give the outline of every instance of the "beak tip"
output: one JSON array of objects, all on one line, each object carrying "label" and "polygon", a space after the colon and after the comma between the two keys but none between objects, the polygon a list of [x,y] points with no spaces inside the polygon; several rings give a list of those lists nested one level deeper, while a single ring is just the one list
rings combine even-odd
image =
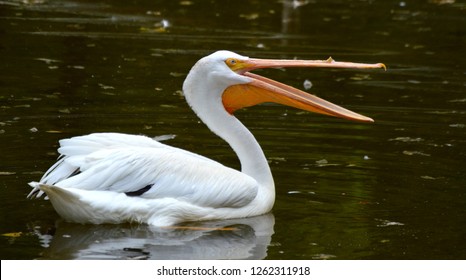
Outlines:
[{"label": "beak tip", "polygon": [[383,63],[378,63],[377,66],[378,64],[379,68],[383,68],[385,72],[386,70],[387,72],[387,68],[385,64]]},{"label": "beak tip", "polygon": [[357,115],[350,117],[352,118],[347,118],[350,120],[358,122],[367,123],[373,123],[375,122],[374,119],[355,113]]}]

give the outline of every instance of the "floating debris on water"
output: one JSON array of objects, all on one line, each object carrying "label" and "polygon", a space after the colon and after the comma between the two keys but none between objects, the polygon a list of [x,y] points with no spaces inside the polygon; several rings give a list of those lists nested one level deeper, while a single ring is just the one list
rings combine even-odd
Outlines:
[{"label": "floating debris on water", "polygon": [[82,70],[86,68],[85,67],[81,65],[68,65],[67,68],[74,69]]},{"label": "floating debris on water", "polygon": [[68,108],[63,108],[65,109],[59,109],[58,112],[61,113],[66,114],[70,114],[71,112],[72,111]]},{"label": "floating debris on water", "polygon": [[59,63],[62,61],[53,59],[45,58],[36,58],[35,60],[41,61],[47,63],[45,64]]},{"label": "floating debris on water", "polygon": [[413,155],[429,156],[430,156],[432,155],[425,153],[417,151],[403,151],[403,154],[406,155],[412,156]]},{"label": "floating debris on water", "polygon": [[2,171],[0,171],[0,176],[2,176],[15,175],[16,173],[17,172]]},{"label": "floating debris on water", "polygon": [[316,164],[320,165],[321,164],[328,164],[328,161],[325,159],[320,160],[316,161]]},{"label": "floating debris on water", "polygon": [[381,222],[381,224],[377,225],[377,227],[381,227],[396,226],[403,226],[404,224],[399,222],[395,222],[387,220],[379,219],[377,219],[375,220]]},{"label": "floating debris on water", "polygon": [[466,126],[466,124],[461,124],[457,123],[459,124],[450,124],[449,127],[458,128],[465,128]]},{"label": "floating debris on water", "polygon": [[436,180],[437,178],[426,175],[424,176],[420,176],[421,179],[430,180]]},{"label": "floating debris on water", "polygon": [[282,157],[269,157],[269,160],[276,162],[286,162],[286,158]]},{"label": "floating debris on water", "polygon": [[289,191],[286,193],[291,194],[299,194],[302,192],[300,191]]},{"label": "floating debris on water", "polygon": [[2,234],[2,236],[11,238],[15,238],[19,237],[24,233],[20,232],[9,232],[11,233],[6,233]]},{"label": "floating debris on water", "polygon": [[303,84],[305,90],[307,90],[311,89],[313,85],[311,81],[307,79],[306,79]]},{"label": "floating debris on water", "polygon": [[259,14],[257,13],[253,13],[249,14],[240,14],[239,17],[242,18],[243,18],[247,20],[255,20],[259,18]]},{"label": "floating debris on water", "polygon": [[154,137],[152,138],[157,141],[162,141],[171,140],[175,138],[176,136],[176,134],[165,134],[167,135],[162,135]]},{"label": "floating debris on water", "polygon": [[321,159],[323,160],[318,160],[315,162],[318,167],[336,166],[339,166],[340,164],[329,163],[326,159]]},{"label": "floating debris on water", "polygon": [[98,84],[100,88],[105,89],[103,90],[115,89],[115,87],[107,85],[100,83]]},{"label": "floating debris on water", "polygon": [[335,255],[327,254],[316,254],[312,256],[312,259],[319,260],[327,260],[332,258],[336,258],[336,256]]},{"label": "floating debris on water", "polygon": [[387,141],[392,141],[409,142],[421,142],[425,140],[421,138],[404,137],[395,137],[397,138],[392,138]]}]

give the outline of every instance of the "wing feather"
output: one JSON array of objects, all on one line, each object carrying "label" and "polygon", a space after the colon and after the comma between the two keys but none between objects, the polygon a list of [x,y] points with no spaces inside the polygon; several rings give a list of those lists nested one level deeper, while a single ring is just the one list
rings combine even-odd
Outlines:
[{"label": "wing feather", "polygon": [[100,133],[77,137],[60,141],[59,151],[63,156],[44,176],[40,182],[44,184],[52,184],[66,188],[75,188],[87,190],[101,190],[122,193],[134,193],[149,185],[153,185],[150,189],[142,193],[139,197],[148,199],[173,198],[201,206],[214,207],[241,207],[252,201],[257,194],[258,186],[254,179],[236,170],[227,167],[209,159],[187,151],[165,145],[147,137],[113,133]]}]

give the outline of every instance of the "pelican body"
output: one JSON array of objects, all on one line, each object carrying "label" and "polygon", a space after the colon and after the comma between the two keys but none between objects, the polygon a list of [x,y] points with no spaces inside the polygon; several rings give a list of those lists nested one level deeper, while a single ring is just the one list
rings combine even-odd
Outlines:
[{"label": "pelican body", "polygon": [[186,100],[198,117],[217,135],[225,140],[238,156],[241,164],[241,171],[230,168],[203,156],[163,144],[149,137],[116,133],[97,133],[60,140],[59,159],[43,176],[39,182],[30,182],[32,190],[28,197],[41,197],[45,193],[60,216],[70,222],[99,224],[108,223],[138,222],[158,226],[167,226],[187,221],[241,218],[264,214],[272,209],[275,199],[275,188],[272,175],[264,153],[252,134],[233,114],[238,109],[266,102],[273,102],[305,110],[362,122],[372,122],[372,119],[350,111],[310,94],[250,72],[258,68],[296,67],[373,68],[386,68],[383,64],[370,64],[339,62],[332,60],[276,60],[248,58],[229,51],[218,51],[201,59],[193,66],[183,84],[183,90]]}]

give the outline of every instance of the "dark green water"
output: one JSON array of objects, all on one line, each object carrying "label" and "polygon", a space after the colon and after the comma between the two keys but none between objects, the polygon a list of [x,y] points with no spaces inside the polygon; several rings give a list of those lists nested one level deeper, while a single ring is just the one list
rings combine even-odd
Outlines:
[{"label": "dark green water", "polygon": [[[2,259],[71,259],[75,258],[108,259],[144,258],[159,259],[461,259],[466,257],[466,2],[453,0],[359,1],[294,1],[302,5],[293,8],[291,1],[0,1],[0,238]],[[179,92],[188,69],[201,57],[219,49],[228,49],[250,57],[324,59],[330,56],[339,61],[384,62],[389,71],[369,71],[310,69],[267,70],[260,73],[302,89],[304,80],[312,81],[312,93],[375,119],[375,124],[359,124],[278,106],[264,105],[240,111],[236,115],[253,131],[270,161],[277,188],[277,198],[272,214],[256,218],[191,224],[200,227],[235,227],[234,231],[154,229],[143,225],[77,225],[62,222],[47,200],[27,200],[29,181],[38,179],[57,157],[56,151],[58,139],[100,131],[109,131],[151,135],[177,135],[168,144],[196,152],[238,169],[239,163],[228,145],[213,135],[193,114]]]}]

